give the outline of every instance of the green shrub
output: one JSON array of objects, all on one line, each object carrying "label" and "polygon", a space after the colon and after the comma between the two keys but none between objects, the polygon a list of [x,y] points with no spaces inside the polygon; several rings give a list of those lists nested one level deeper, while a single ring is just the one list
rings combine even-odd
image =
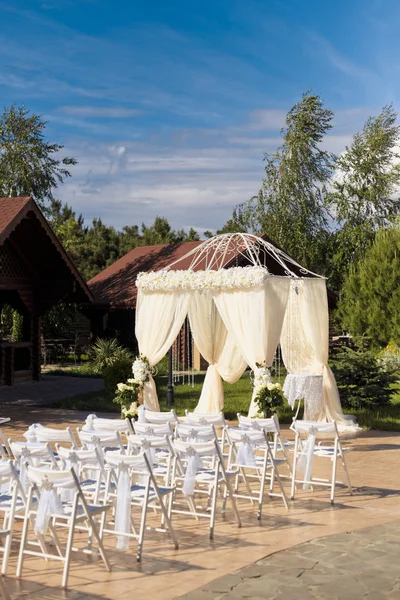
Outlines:
[{"label": "green shrub", "polygon": [[126,348],[120,345],[116,339],[98,339],[93,345],[90,350],[90,365],[95,372],[99,373],[103,373],[104,369],[117,361],[123,361],[132,363],[133,359],[132,353]]},{"label": "green shrub", "polygon": [[343,407],[355,409],[368,409],[377,408],[389,404],[392,392],[391,385],[396,381],[397,377],[393,371],[386,368],[379,360],[376,354],[370,350],[345,348],[337,356],[332,366],[336,378]]},{"label": "green shrub", "polygon": [[116,389],[118,383],[125,382],[128,380],[126,379],[133,377],[132,370],[132,360],[131,358],[128,360],[124,359],[120,360],[117,360],[112,364],[106,367],[103,372],[104,381],[106,389],[112,394],[115,394]]}]

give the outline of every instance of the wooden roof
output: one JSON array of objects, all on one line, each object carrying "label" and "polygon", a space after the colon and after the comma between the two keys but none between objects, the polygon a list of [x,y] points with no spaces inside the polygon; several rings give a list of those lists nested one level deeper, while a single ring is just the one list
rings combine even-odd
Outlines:
[{"label": "wooden roof", "polygon": [[3,299],[5,294],[17,291],[27,309],[36,309],[40,315],[61,300],[76,302],[91,302],[93,298],[89,288],[65,250],[34,200],[29,197],[19,197],[15,198],[0,198],[0,289]]},{"label": "wooden roof", "polygon": [[[193,241],[174,244],[164,244],[149,246],[138,246],[119,259],[87,282],[97,304],[105,304],[113,307],[132,308],[136,305],[137,289],[135,284],[138,273],[142,271],[161,270],[182,257],[203,242]],[[176,269],[187,269],[192,259],[190,258],[184,261],[180,261]]]},{"label": "wooden roof", "polygon": [[[160,270],[177,261],[179,261],[170,268],[175,269],[186,269],[190,266],[193,256],[180,260],[189,252],[202,243],[202,241],[176,243],[148,246],[138,246],[88,281],[88,285],[94,297],[95,304],[113,308],[127,308],[134,309],[136,305],[137,289],[135,284],[138,273],[143,271]],[[284,270],[272,256],[266,255],[265,264],[271,274],[284,275]],[[245,264],[245,259],[229,251],[225,267]],[[328,299],[330,306],[334,306],[336,302],[336,295],[328,289]],[[205,265],[200,262],[195,270],[205,269]],[[298,275],[302,275],[297,268],[292,268]],[[273,243],[267,236],[262,236],[269,241]]]}]

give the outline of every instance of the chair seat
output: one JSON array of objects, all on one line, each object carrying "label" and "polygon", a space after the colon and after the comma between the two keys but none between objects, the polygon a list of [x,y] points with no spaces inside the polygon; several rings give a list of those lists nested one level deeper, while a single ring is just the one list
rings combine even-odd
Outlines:
[{"label": "chair seat", "polygon": [[[0,510],[5,511],[10,510],[12,501],[12,496],[8,494],[1,494],[0,497]],[[15,506],[16,511],[20,511],[24,510],[25,506],[23,500],[19,497],[18,496],[16,503],[16,508]]]},{"label": "chair seat", "polygon": [[[132,500],[140,501],[144,500],[146,487],[145,486],[136,484],[136,485],[131,486],[131,496]],[[170,487],[158,487],[158,490],[161,496],[168,494],[172,492],[174,488]],[[150,487],[149,494],[149,503],[157,499],[157,495],[152,487]]]},{"label": "chair seat", "polygon": [[[70,501],[62,502],[63,513],[49,513],[48,516],[52,518],[62,518],[66,519],[70,517],[72,512],[72,504]],[[112,505],[101,505],[87,504],[87,507],[90,514],[94,515],[105,511],[109,509]],[[77,513],[77,520],[80,520],[86,518],[83,507],[82,505],[78,504]]]}]

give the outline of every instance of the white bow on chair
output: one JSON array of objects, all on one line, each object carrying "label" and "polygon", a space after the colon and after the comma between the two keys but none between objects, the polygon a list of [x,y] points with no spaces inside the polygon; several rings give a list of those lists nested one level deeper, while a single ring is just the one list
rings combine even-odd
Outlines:
[{"label": "white bow on chair", "polygon": [[37,534],[45,535],[50,517],[51,514],[59,514],[63,512],[63,508],[61,500],[57,493],[56,489],[47,481],[43,485],[40,496],[34,529]]},{"label": "white bow on chair", "polygon": [[298,463],[298,468],[300,472],[304,472],[304,478],[305,482],[303,485],[303,489],[307,489],[311,486],[309,482],[311,478],[312,474],[313,461],[314,455],[314,451],[316,440],[317,429],[311,426],[308,432],[308,436],[301,453]]},{"label": "white bow on chair", "polygon": [[203,465],[200,457],[196,451],[192,446],[189,446],[186,451],[188,456],[188,460],[182,490],[185,495],[193,495],[194,493],[196,475],[199,469],[201,469]]},{"label": "white bow on chair", "polygon": [[238,465],[251,466],[256,466],[256,461],[252,445],[249,436],[246,434],[242,434],[241,440],[236,458],[236,462]]}]

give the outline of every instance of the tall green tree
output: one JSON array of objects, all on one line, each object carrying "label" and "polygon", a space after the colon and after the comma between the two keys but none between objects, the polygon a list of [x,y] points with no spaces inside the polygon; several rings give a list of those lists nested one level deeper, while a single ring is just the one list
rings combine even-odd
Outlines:
[{"label": "tall green tree", "polygon": [[352,265],[347,276],[344,281],[339,304],[339,313],[346,328],[355,336],[367,336],[375,348],[384,347],[392,340],[399,345],[400,339],[400,220],[393,227],[380,229],[376,235],[376,240],[367,250],[364,257]]},{"label": "tall green tree", "polygon": [[28,195],[32,196],[41,207],[45,208],[49,201],[53,200],[53,191],[66,178],[70,176],[69,167],[77,163],[76,159],[69,157],[61,158],[59,153],[64,148],[60,144],[47,142],[44,135],[46,124],[40,116],[29,112],[24,106],[18,107],[14,104],[9,108],[5,108],[0,116],[0,194],[5,197]]},{"label": "tall green tree", "polygon": [[321,148],[321,142],[332,126],[333,112],[324,107],[321,97],[307,91],[299,102],[295,104],[287,114],[285,128],[282,129],[283,143],[274,154],[265,154],[265,177],[258,195],[236,209],[231,225],[240,229],[247,228],[253,232],[266,234],[296,259],[306,266],[314,269],[319,267],[320,250],[318,243],[320,235],[327,227],[327,215],[324,204],[325,186],[332,174],[334,156]]},{"label": "tall green tree", "polygon": [[373,241],[378,228],[388,225],[399,212],[400,204],[396,191],[400,183],[400,156],[397,151],[400,140],[400,127],[396,122],[398,116],[392,105],[384,107],[379,115],[368,119],[361,132],[354,135],[352,143],[336,161],[336,172],[331,191],[327,196],[327,204],[338,225],[336,241],[337,247],[333,262],[336,277],[340,280],[353,262],[363,255],[367,248]]}]

